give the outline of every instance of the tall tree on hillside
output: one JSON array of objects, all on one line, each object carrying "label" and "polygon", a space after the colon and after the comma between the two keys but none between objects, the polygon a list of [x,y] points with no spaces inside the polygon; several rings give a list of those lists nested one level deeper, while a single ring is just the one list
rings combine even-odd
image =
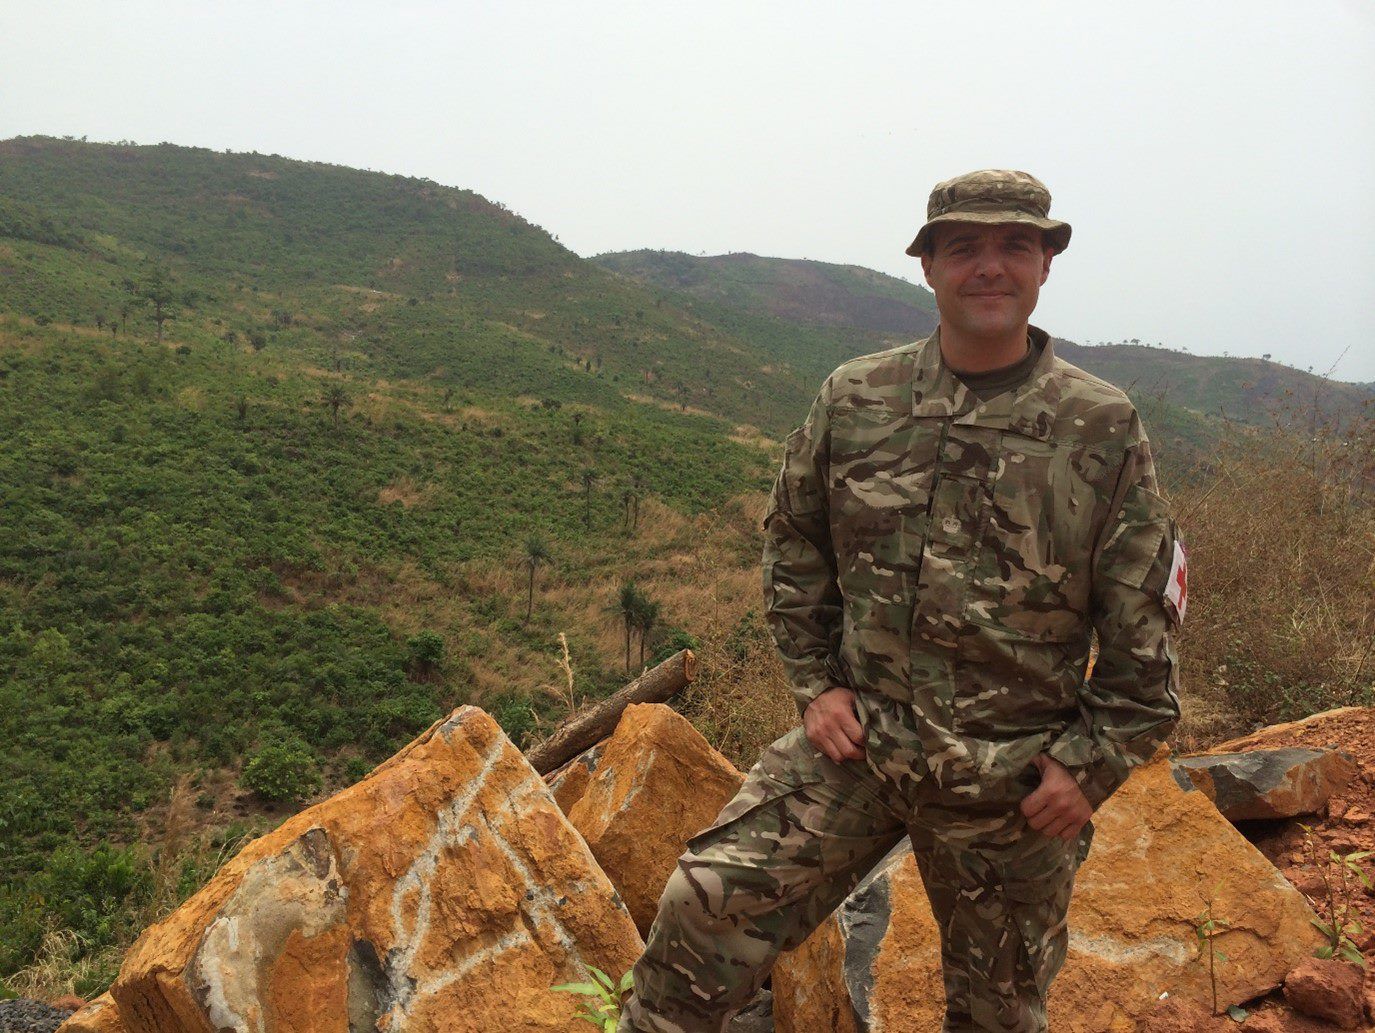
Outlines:
[{"label": "tall tree on hillside", "polygon": [[632,530],[638,529],[638,524],[640,505],[640,501],[642,493],[643,481],[641,474],[636,473],[632,475],[633,509]]},{"label": "tall tree on hillside", "polygon": [[154,321],[157,327],[157,343],[162,344],[164,323],[179,315],[178,306],[190,305],[194,295],[175,284],[166,269],[154,266],[137,277],[125,278],[124,288],[130,292],[138,303],[152,305]]},{"label": "tall tree on hillside", "polygon": [[625,645],[625,668],[628,673],[631,669],[630,659],[632,630],[636,627],[640,612],[645,601],[633,579],[622,584],[612,610],[621,618],[624,627]]},{"label": "tall tree on hillside", "polygon": [[586,468],[583,472],[581,478],[584,490],[585,502],[585,527],[590,528],[591,518],[592,489],[599,476],[594,468]]},{"label": "tall tree on hillside", "polygon": [[525,543],[525,554],[521,562],[528,568],[528,589],[526,623],[528,624],[532,614],[534,581],[537,568],[540,563],[549,561],[551,556],[543,540],[537,536],[530,536]]},{"label": "tall tree on hillside", "polygon": [[657,625],[659,620],[661,609],[660,604],[642,595],[636,618],[636,627],[639,634],[639,666],[643,669],[645,661],[646,640]]},{"label": "tall tree on hillside", "polygon": [[341,408],[346,408],[351,405],[351,400],[342,387],[336,384],[328,388],[324,396],[324,402],[331,412],[334,426],[337,431],[339,424],[339,412]]}]

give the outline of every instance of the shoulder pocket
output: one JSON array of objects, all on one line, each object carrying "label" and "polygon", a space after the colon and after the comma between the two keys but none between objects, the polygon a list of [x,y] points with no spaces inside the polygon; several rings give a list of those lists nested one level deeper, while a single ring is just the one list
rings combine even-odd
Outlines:
[{"label": "shoulder pocket", "polygon": [[1113,515],[1117,524],[1098,558],[1097,573],[1134,588],[1140,589],[1158,555],[1163,541],[1170,528],[1170,505],[1161,495],[1143,486],[1134,485],[1127,493],[1121,509]]},{"label": "shoulder pocket", "polygon": [[813,443],[804,425],[790,433],[785,441],[785,452],[780,477],[782,482],[777,493],[779,506],[792,514],[805,515],[820,511],[824,506],[821,472],[816,469],[813,451]]}]

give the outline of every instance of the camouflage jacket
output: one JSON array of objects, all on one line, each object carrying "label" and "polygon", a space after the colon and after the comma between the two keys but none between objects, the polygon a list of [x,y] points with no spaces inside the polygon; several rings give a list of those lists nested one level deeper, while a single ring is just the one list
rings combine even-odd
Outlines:
[{"label": "camouflage jacket", "polygon": [[[1165,738],[1179,719],[1173,609],[1163,599],[1178,534],[1169,503],[1159,494],[1150,447],[1136,410],[1124,392],[1055,356],[1046,332],[1031,327],[1043,353],[1025,383],[982,404],[942,361],[938,337],[846,361],[827,378],[804,424],[790,434],[764,519],[763,583],[766,614],[800,709],[832,685],[883,697],[901,710],[917,738],[906,756],[941,785],[978,796],[980,783],[1021,770],[1042,749],[1068,767],[1096,809]],[[1094,630],[1100,650],[1091,678],[1084,680]]]}]

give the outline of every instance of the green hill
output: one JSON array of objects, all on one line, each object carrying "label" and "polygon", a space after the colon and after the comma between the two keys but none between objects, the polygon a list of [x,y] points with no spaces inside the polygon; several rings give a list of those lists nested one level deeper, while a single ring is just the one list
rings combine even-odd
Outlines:
[{"label": "green hill", "polygon": [[696,298],[772,316],[790,322],[892,336],[903,342],[931,333],[938,319],[933,295],[924,288],[862,267],[813,261],[766,258],[747,253],[695,258],[679,252],[641,251],[597,255],[591,260],[602,266],[638,280],[687,293]]},{"label": "green hill", "polygon": [[85,327],[125,320],[133,309],[125,282],[159,266],[214,336],[267,334],[270,347],[326,365],[341,351],[354,369],[515,395],[525,393],[616,407],[631,396],[785,433],[823,374],[844,357],[827,334],[793,334],[789,326],[762,318],[722,326],[684,306],[692,301],[615,276],[565,250],[546,232],[473,193],[415,179],[254,154],[227,154],[169,145],[136,147],[19,137],[0,144],[0,308]]},{"label": "green hill", "polygon": [[[750,343],[730,337],[648,288],[625,282],[563,250],[548,234],[472,194],[415,180],[261,156],[25,139],[0,142],[0,432],[12,446],[0,453],[0,805],[0,978],[33,959],[47,930],[75,929],[93,952],[126,941],[153,888],[128,846],[166,826],[179,806],[226,844],[300,799],[348,783],[455,704],[480,702],[518,738],[561,714],[560,631],[570,644],[576,699],[601,696],[627,678],[617,590],[635,577],[665,609],[649,640],[646,661],[689,642],[688,618],[706,605],[700,597],[671,598],[655,564],[697,547],[697,514],[727,514],[769,482],[773,443],[738,423],[786,423],[815,390]],[[525,563],[533,537],[550,553],[531,577]],[[758,561],[754,546],[725,561],[746,571]]]}]

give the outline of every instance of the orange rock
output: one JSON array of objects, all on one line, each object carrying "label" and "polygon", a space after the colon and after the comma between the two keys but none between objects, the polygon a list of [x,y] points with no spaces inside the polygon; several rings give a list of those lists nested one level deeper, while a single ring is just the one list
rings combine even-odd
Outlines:
[{"label": "orange rock", "polygon": [[[688,721],[664,704],[633,704],[626,708],[613,735],[597,747],[595,765],[583,765],[588,771],[581,795],[564,809],[572,823],[583,836],[604,872],[618,889],[641,933],[646,934],[657,912],[658,900],[688,839],[708,826],[744,781],[741,773],[710,745]],[[568,787],[578,779],[576,759],[564,781],[561,802],[571,797]]]},{"label": "orange rock", "polygon": [[1343,960],[1310,958],[1303,959],[1284,979],[1283,991],[1286,1002],[1299,1012],[1329,1022],[1341,1029],[1352,1030],[1364,1025],[1365,1014],[1363,985],[1364,973],[1362,969]]},{"label": "orange rock", "polygon": [[455,1029],[455,1015],[479,1027],[529,1032],[572,1028],[578,999],[549,989],[559,982],[585,979],[588,964],[619,975],[643,950],[632,920],[576,832],[555,805],[542,779],[485,712],[465,706],[436,724],[361,782],[288,820],[279,829],[251,843],[175,913],[144,932],[127,955],[112,993],[130,1033],[214,1033],[221,1030],[304,1033],[342,1033],[350,1028],[423,1033]]},{"label": "orange rock", "polygon": [[[845,941],[840,929],[837,913],[833,913],[797,950],[781,955],[772,973],[774,1004],[773,1011],[777,1033],[794,1033],[798,1031],[840,1033],[860,1033],[849,990],[844,984]],[[938,1013],[935,1025],[928,1028],[939,1028],[940,1018]]]},{"label": "orange rock", "polygon": [[58,1027],[58,1033],[128,1033],[128,1029],[120,1017],[118,1009],[109,992],[96,998],[74,1013]]},{"label": "orange rock", "polygon": [[600,759],[602,743],[586,750],[555,771],[545,776],[550,791],[562,811],[567,815],[574,805],[584,794]]},{"label": "orange rock", "polygon": [[[1079,875],[1069,915],[1070,939],[1067,960],[1050,990],[1049,1025],[1059,1033],[1132,1033],[1165,990],[1184,1003],[1212,1004],[1207,970],[1199,958],[1194,920],[1212,897],[1214,916],[1231,924],[1215,941],[1228,960],[1217,966],[1219,1007],[1247,1001],[1279,985],[1287,972],[1322,941],[1309,922],[1313,914],[1301,894],[1198,793],[1185,793],[1175,782],[1164,750],[1143,767],[1094,815],[1095,840]],[[853,893],[840,910],[797,951],[780,960],[774,984],[778,1033],[817,1033],[828,1007],[838,1014],[867,1015],[872,1033],[914,1033],[938,1028],[944,1007],[937,934],[911,852],[897,856]],[[821,988],[831,988],[832,1001],[817,1001]]]},{"label": "orange rock", "polygon": [[1138,1033],[1228,1033],[1230,1027],[1228,1019],[1212,1015],[1208,1008],[1196,1002],[1188,1002],[1172,997],[1150,1008],[1138,1027]]}]

